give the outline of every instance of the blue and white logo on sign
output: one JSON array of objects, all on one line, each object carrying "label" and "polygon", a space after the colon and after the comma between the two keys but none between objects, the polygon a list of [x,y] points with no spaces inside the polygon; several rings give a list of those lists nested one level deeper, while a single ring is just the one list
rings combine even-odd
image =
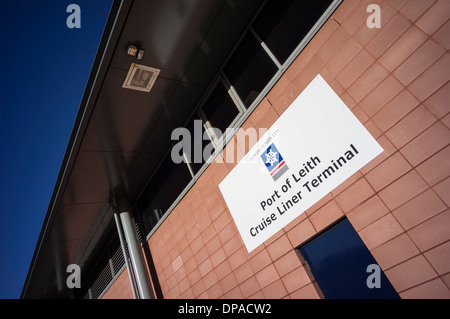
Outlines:
[{"label": "blue and white logo on sign", "polygon": [[275,181],[285,173],[288,169],[288,167],[280,152],[278,150],[276,146],[273,143],[262,153],[261,158],[273,179]]}]

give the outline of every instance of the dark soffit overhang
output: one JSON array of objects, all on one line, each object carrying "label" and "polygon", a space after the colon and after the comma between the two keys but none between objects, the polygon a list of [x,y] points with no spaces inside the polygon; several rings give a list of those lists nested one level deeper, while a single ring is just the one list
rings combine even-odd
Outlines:
[{"label": "dark soffit overhang", "polygon": [[[94,262],[105,242],[115,230],[112,210],[109,204],[110,196],[127,196],[133,204],[138,195],[171,144],[170,134],[174,128],[183,126],[250,22],[265,1],[261,0],[114,0],[112,7],[86,87],[49,206],[22,291],[21,298],[73,298],[74,290],[66,287],[67,265],[79,264],[83,277]],[[122,84],[132,63],[137,63],[161,70],[152,90],[148,93],[122,88]],[[140,62],[125,53],[129,44],[136,44],[147,52]]]}]

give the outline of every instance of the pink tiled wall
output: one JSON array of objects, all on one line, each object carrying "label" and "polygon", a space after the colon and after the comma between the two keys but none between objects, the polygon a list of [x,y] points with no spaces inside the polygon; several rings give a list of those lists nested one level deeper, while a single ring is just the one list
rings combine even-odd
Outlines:
[{"label": "pink tiled wall", "polygon": [[108,290],[102,297],[102,299],[131,299],[134,297],[133,296],[128,275],[126,270],[124,270],[119,276],[113,284]]},{"label": "pink tiled wall", "polygon": [[[450,298],[450,177],[450,130],[450,83],[450,36],[450,0],[345,0],[286,72],[246,122],[243,127],[270,127],[319,72],[386,151],[255,250],[248,254],[219,190],[218,185],[236,164],[213,163],[149,240],[164,298],[320,298],[320,293],[294,249],[343,216],[347,216],[402,298]],[[367,6],[375,2],[381,6],[382,28],[370,29],[366,26]],[[245,153],[251,145],[237,145],[237,152]]]}]

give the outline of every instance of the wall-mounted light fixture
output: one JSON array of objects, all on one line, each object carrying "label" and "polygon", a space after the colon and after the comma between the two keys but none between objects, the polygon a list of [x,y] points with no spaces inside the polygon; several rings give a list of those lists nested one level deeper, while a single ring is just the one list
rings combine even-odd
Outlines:
[{"label": "wall-mounted light fixture", "polygon": [[127,48],[127,54],[136,58],[138,59],[136,60],[142,60],[144,56],[145,52],[146,51],[142,49],[135,45],[130,44]]}]

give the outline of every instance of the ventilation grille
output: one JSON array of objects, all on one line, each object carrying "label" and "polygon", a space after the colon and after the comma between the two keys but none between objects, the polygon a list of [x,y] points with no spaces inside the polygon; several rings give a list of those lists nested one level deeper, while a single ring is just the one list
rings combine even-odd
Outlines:
[{"label": "ventilation grille", "polygon": [[122,87],[139,91],[149,92],[153,86],[159,74],[160,70],[158,69],[145,66],[134,63],[132,63]]},{"label": "ventilation grille", "polygon": [[106,288],[108,288],[112,282],[114,282],[123,270],[125,265],[125,261],[118,236],[114,236],[101,257],[100,255],[99,261],[91,274],[88,278],[87,283],[88,288],[83,297],[85,299],[96,299],[102,296]]}]

